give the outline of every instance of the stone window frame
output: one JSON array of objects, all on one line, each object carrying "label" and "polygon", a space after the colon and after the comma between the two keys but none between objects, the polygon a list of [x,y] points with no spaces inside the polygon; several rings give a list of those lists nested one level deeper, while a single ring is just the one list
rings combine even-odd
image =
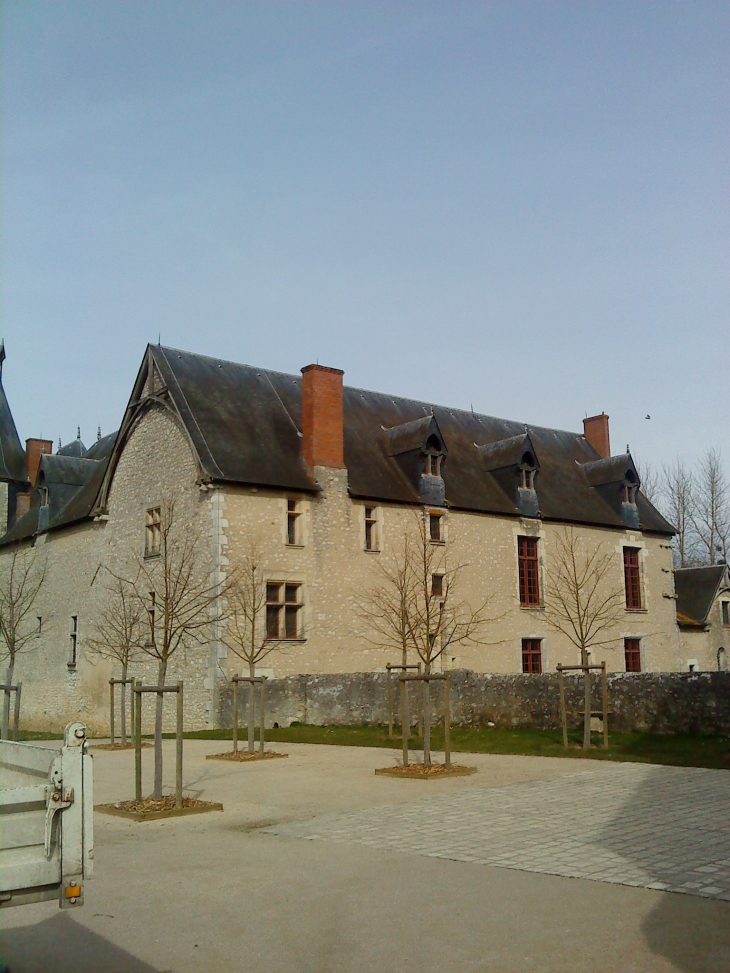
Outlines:
[{"label": "stone window frame", "polygon": [[69,670],[73,670],[77,669],[78,663],[78,653],[80,638],[79,613],[77,612],[70,615],[70,619],[71,627],[69,633],[69,651],[67,665]]},{"label": "stone window frame", "polygon": [[[434,545],[446,546],[447,538],[447,520],[445,512],[440,509],[428,509],[428,515],[429,521],[428,532],[429,542]],[[438,521],[438,536],[434,538],[434,523]]]},{"label": "stone window frame", "polygon": [[[267,634],[267,641],[292,643],[306,641],[304,622],[304,612],[305,606],[304,593],[305,585],[303,581],[291,579],[281,579],[277,576],[266,580],[266,593],[265,622]],[[287,617],[287,611],[295,608],[294,617],[296,626],[294,635],[286,635]],[[277,611],[278,622],[276,635],[270,634],[270,625],[271,611],[275,607]],[[296,588],[296,601],[288,599],[287,588]],[[279,590],[275,601],[272,596],[270,589],[275,587]],[[282,636],[282,626],[284,632]]]},{"label": "stone window frame", "polygon": [[[541,564],[540,537],[533,534],[517,534],[518,593],[520,608],[527,609],[538,609],[543,607],[543,587],[541,573]],[[535,600],[529,600],[529,580],[526,576],[526,568],[524,583],[522,565],[535,564],[535,575],[534,580],[537,588]],[[523,541],[532,541],[535,545],[535,552],[534,557],[523,556],[521,549]]]},{"label": "stone window frame", "polygon": [[286,496],[284,502],[285,510],[284,533],[284,538],[285,546],[289,548],[302,548],[305,546],[304,541],[304,510],[302,504],[302,498],[298,496]]},{"label": "stone window frame", "polygon": [[721,624],[725,627],[730,627],[730,600],[722,598],[720,600],[720,610]]},{"label": "stone window frame", "polygon": [[626,640],[638,640],[640,653],[640,673],[644,673],[648,671],[649,638],[645,632],[627,631],[619,632],[621,659],[623,664],[619,670],[628,675],[639,674],[635,673],[627,672],[625,665],[625,660],[624,647]]},{"label": "stone window frame", "polygon": [[161,553],[161,515],[162,505],[159,504],[145,507],[145,535],[144,558],[148,559],[160,557]]},{"label": "stone window frame", "polygon": [[[643,556],[642,551],[645,549],[637,544],[625,543],[621,545],[624,590],[625,598],[624,610],[628,612],[647,612],[644,584]],[[636,569],[636,591],[638,595],[638,604],[630,604],[632,591],[634,585],[629,583],[628,569]],[[636,565],[627,565],[627,555],[629,551],[636,553]]]},{"label": "stone window frame", "polygon": [[[643,664],[643,639],[635,635],[632,635],[623,637],[624,657],[624,665],[626,674],[636,673],[640,673],[644,671]],[[629,668],[629,654],[638,656],[638,668]],[[628,643],[636,643],[636,649],[629,648]]]},{"label": "stone window frame", "polygon": [[[545,656],[543,648],[544,640],[542,636],[526,636],[521,638],[520,648],[521,650],[521,672],[524,674],[541,674],[545,672],[545,665],[544,667]],[[539,665],[539,669],[525,668],[526,659],[526,655],[537,656]],[[537,651],[533,648],[535,642],[538,646]]]},{"label": "stone window frame", "polygon": [[369,553],[380,553],[382,549],[381,541],[382,523],[382,516],[380,507],[374,504],[372,505],[363,505],[363,516],[362,547],[364,552]]}]

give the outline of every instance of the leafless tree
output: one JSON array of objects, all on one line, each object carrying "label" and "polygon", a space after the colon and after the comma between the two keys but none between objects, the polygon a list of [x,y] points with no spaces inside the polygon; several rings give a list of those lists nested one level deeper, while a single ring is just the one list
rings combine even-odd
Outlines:
[{"label": "leafless tree", "polygon": [[[399,646],[405,665],[409,652],[414,653],[423,663],[425,676],[432,674],[436,663],[456,644],[483,643],[481,636],[485,626],[496,619],[487,614],[488,600],[475,609],[466,600],[458,600],[459,583],[465,564],[450,565],[446,546],[431,540],[428,511],[417,512],[405,530],[402,543],[382,571],[378,582],[361,603],[361,613],[370,623],[380,644]],[[431,711],[429,681],[424,681],[424,766],[431,766]]]},{"label": "leafless tree", "polygon": [[[142,640],[142,651],[158,662],[157,686],[164,686],[169,662],[177,652],[208,642],[215,625],[222,619],[220,605],[230,586],[211,573],[211,567],[200,531],[193,526],[177,521],[175,498],[166,498],[160,508],[159,535],[155,543],[158,553],[153,557],[137,557],[137,576],[131,581],[138,601],[146,611],[147,637]],[[154,747],[155,751],[154,799],[162,798],[162,740],[163,698],[161,693],[156,699]]]},{"label": "leafless tree", "polygon": [[678,457],[672,465],[663,467],[663,481],[660,507],[669,521],[675,528],[677,532],[674,539],[674,558],[676,567],[687,567],[697,563],[696,543],[693,525],[693,516],[695,504],[695,486],[692,474],[683,461]]},{"label": "leafless tree", "polygon": [[635,457],[635,463],[639,477],[641,491],[646,498],[657,507],[661,504],[662,494],[661,475],[649,461],[641,461]]},{"label": "leafless tree", "polygon": [[691,522],[697,537],[703,561],[711,565],[721,561],[727,561],[728,549],[730,545],[730,486],[724,471],[720,451],[710,447],[706,452],[699,464],[695,480],[694,501],[690,514]]},{"label": "leafless tree", "polygon": [[369,624],[369,634],[364,638],[371,644],[383,649],[394,649],[401,653],[401,665],[408,665],[409,632],[408,617],[414,586],[413,563],[414,546],[412,533],[405,531],[401,537],[399,546],[388,555],[384,554],[377,564],[377,579],[371,588],[365,591],[358,605],[358,614]]},{"label": "leafless tree", "polygon": [[[46,578],[46,559],[33,548],[16,544],[0,558],[0,635],[3,643],[2,652],[7,659],[6,678],[7,684],[12,684],[17,656],[33,647],[39,631],[39,624],[34,612],[38,596]],[[8,732],[10,694],[6,691],[3,698],[2,738],[7,740]]]},{"label": "leafless tree", "polygon": [[[572,528],[565,528],[556,535],[554,551],[549,560],[549,567],[544,596],[545,619],[550,626],[565,636],[579,650],[581,666],[589,663],[590,650],[616,642],[619,638],[610,632],[623,616],[624,606],[624,591],[619,579],[615,553],[598,545],[591,545]],[[584,718],[584,747],[590,747],[590,700],[587,695]]]},{"label": "leafless tree", "polygon": [[[227,595],[227,627],[222,639],[230,651],[247,664],[250,677],[254,678],[256,666],[270,654],[282,646],[282,641],[272,636],[268,629],[266,612],[267,598],[267,581],[263,566],[263,555],[260,543],[256,537],[249,537],[246,542],[243,557],[234,567]],[[254,708],[250,705],[248,724],[248,751],[254,753]],[[250,684],[251,699],[253,697],[253,684]]]},{"label": "leafless tree", "polygon": [[119,664],[121,671],[121,741],[123,746],[127,746],[126,701],[126,683],[129,665],[140,660],[146,627],[145,622],[145,609],[139,597],[135,584],[107,570],[104,601],[98,613],[93,634],[87,641],[87,651],[96,656]]}]

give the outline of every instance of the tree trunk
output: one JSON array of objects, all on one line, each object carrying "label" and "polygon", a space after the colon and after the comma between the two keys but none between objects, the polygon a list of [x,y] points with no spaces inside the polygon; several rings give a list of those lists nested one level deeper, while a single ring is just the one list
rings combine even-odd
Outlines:
[{"label": "tree trunk", "polygon": [[[248,728],[248,753],[255,753],[255,684],[251,682],[249,686]],[[250,663],[249,670],[249,674],[252,679],[255,674],[255,665]]]},{"label": "tree trunk", "polygon": [[[9,736],[10,695],[10,690],[5,690],[3,694],[2,723],[1,739],[8,740]],[[14,666],[12,665],[5,670],[5,684],[12,685],[14,673]]]},{"label": "tree trunk", "polygon": [[[154,748],[155,761],[153,798],[159,801],[162,797],[162,776],[163,770],[162,747],[163,702],[165,696],[161,693],[156,696],[155,725]],[[158,688],[165,685],[167,661],[160,661],[158,671]]]},{"label": "tree trunk", "polygon": [[[423,694],[424,720],[424,734],[423,741],[424,767],[431,767],[431,713],[430,690],[430,681],[424,679],[423,684],[424,690]],[[425,675],[430,675],[430,667],[428,664],[425,668]]]},{"label": "tree trunk", "polygon": [[123,663],[122,668],[121,699],[121,742],[122,746],[127,746],[126,712],[126,693],[127,663]]}]

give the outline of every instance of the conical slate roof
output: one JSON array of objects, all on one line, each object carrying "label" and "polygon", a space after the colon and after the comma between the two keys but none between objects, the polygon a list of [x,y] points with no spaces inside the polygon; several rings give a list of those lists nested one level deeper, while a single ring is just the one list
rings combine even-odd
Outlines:
[{"label": "conical slate roof", "polygon": [[0,481],[13,481],[25,483],[28,481],[25,463],[25,452],[21,444],[2,384],[2,362],[5,358],[4,343],[0,341]]}]

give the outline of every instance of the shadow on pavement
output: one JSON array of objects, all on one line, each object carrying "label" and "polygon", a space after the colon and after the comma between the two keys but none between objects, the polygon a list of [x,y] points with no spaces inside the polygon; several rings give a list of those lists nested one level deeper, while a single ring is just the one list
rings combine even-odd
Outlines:
[{"label": "shadow on pavement", "polygon": [[51,918],[32,925],[4,929],[0,935],[0,970],[5,966],[10,973],[162,973],[111,942],[74,921],[68,914],[60,913]]},{"label": "shadow on pavement", "polygon": [[642,923],[642,932],[652,952],[670,961],[675,969],[684,973],[726,973],[730,968],[730,903],[673,893],[662,893],[660,901]]},{"label": "shadow on pavement", "polygon": [[[730,795],[730,774],[724,771],[683,768],[647,767],[643,781],[630,791],[608,826],[603,829],[597,843],[616,852],[635,872],[635,877],[644,876],[640,884],[661,883],[668,889],[690,886],[721,886],[727,890],[730,871],[725,862],[730,856],[730,820],[726,814]],[[727,973],[730,969],[730,902],[682,892],[656,890],[657,903],[641,924],[642,934],[653,953],[663,957],[682,973]]]}]

